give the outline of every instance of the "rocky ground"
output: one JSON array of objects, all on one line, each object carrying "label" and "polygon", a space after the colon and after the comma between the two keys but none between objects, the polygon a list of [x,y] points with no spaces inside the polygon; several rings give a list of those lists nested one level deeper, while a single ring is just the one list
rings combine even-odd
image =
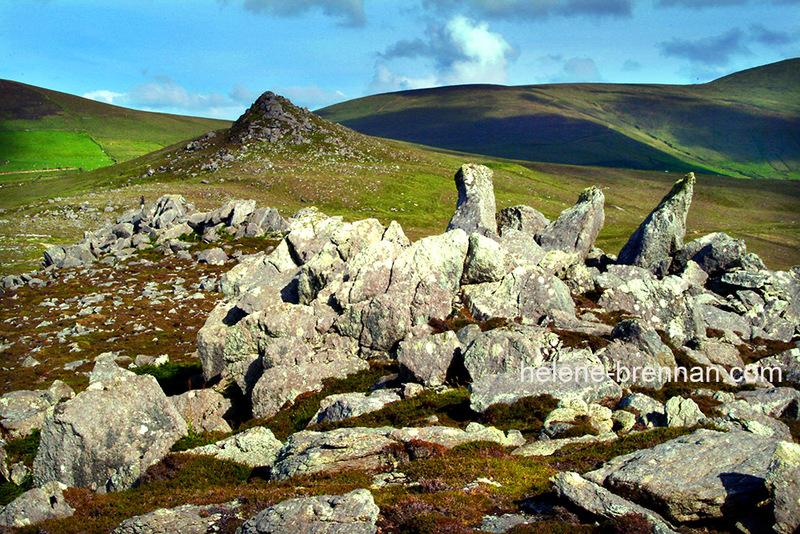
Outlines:
[{"label": "rocky ground", "polygon": [[[694,175],[681,179],[614,258],[593,247],[604,219],[604,193],[591,187],[553,222],[527,205],[496,211],[490,169],[466,164],[455,176],[460,198],[447,232],[411,242],[397,223],[385,227],[373,219],[348,223],[309,207],[288,219],[251,201],[235,201],[201,212],[174,194],[116,216],[75,244],[48,248],[42,271],[2,279],[0,421],[4,433],[0,525],[38,532],[794,532],[800,524],[800,347],[800,270],[771,271],[739,241],[717,233],[684,244],[685,222],[692,198]],[[700,372],[671,379],[658,370],[678,368]],[[270,137],[270,131],[241,130],[240,135]],[[302,120],[294,133],[303,142]]]}]

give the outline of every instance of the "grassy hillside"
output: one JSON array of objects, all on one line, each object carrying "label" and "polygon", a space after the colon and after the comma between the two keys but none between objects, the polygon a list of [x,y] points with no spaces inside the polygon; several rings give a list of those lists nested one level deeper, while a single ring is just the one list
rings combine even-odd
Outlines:
[{"label": "grassy hillside", "polygon": [[707,84],[686,86],[599,84],[563,84],[513,87],[481,85],[448,87],[376,95],[338,104],[319,111],[319,115],[367,134],[491,156],[532,161],[680,172],[690,169],[731,176],[757,178],[800,178],[800,59],[793,59],[731,75]]},{"label": "grassy hillside", "polygon": [[6,176],[5,181],[21,178],[4,174],[24,171],[67,168],[89,170],[119,162],[126,161],[209,131],[228,127],[230,123],[225,121],[138,111],[110,105],[67,94],[0,79],[0,172]]},{"label": "grassy hillside", "polygon": [[[253,198],[262,206],[276,206],[285,217],[310,204],[351,221],[374,216],[385,224],[396,219],[412,239],[444,231],[455,207],[457,194],[452,176],[462,163],[472,161],[489,165],[493,170],[498,208],[525,203],[553,218],[575,202],[581,190],[593,184],[602,187],[606,196],[606,222],[597,244],[609,252],[617,252],[636,227],[681,175],[653,171],[524,162],[445,151],[436,151],[403,142],[375,139],[312,116],[317,131],[309,136],[312,142],[298,145],[253,141],[237,144],[225,132],[201,142],[201,148],[187,151],[185,142],[124,163],[89,172],[57,175],[3,188],[0,203],[0,254],[3,272],[20,272],[34,268],[47,244],[73,242],[86,230],[96,229],[138,203],[141,195],[149,202],[166,193],[181,194],[202,209],[215,208],[229,198]],[[754,180],[699,174],[689,221],[689,240],[717,230],[745,239],[748,249],[761,255],[772,269],[800,264],[800,181]],[[147,168],[168,170],[148,176]]]}]

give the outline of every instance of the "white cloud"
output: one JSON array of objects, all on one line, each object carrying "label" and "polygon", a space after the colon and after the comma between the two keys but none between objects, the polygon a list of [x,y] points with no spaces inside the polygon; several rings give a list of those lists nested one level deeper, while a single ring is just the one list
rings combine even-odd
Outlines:
[{"label": "white cloud", "polygon": [[[488,22],[474,20],[460,15],[450,19],[445,25],[432,25],[427,28],[425,38],[398,41],[380,55],[381,59],[377,62],[371,89],[377,91],[388,91],[445,85],[480,83],[505,84],[508,79],[508,66],[517,56],[518,50],[509,44],[502,34],[490,31]],[[398,73],[390,68],[389,61],[402,58],[409,59],[427,58],[433,60],[433,71],[422,76],[412,77]]]},{"label": "white cloud", "polygon": [[106,90],[97,90],[81,95],[85,98],[109,104],[117,104],[124,95],[125,94],[110,91]]}]

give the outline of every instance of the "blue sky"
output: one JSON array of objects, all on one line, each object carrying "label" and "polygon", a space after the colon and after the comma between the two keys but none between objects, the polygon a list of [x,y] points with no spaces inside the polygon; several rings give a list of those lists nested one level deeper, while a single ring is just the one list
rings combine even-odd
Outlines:
[{"label": "blue sky", "polygon": [[514,85],[567,82],[652,83],[680,84],[702,83],[738,70],[800,56],[800,0],[240,0],[0,0],[0,77],[138,109],[234,119],[262,92],[270,89],[312,109],[369,94],[405,89],[467,83],[492,83]]}]

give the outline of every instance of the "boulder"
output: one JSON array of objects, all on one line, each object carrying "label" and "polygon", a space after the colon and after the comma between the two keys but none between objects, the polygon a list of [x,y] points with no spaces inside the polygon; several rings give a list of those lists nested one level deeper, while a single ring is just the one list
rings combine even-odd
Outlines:
[{"label": "boulder", "polygon": [[553,477],[554,489],[559,498],[564,499],[581,509],[593,515],[607,519],[611,519],[626,515],[632,514],[645,517],[652,528],[652,532],[656,534],[676,534],[675,530],[659,514],[612,493],[598,484],[584,478],[574,472],[560,472]]},{"label": "boulder", "polygon": [[545,258],[546,253],[536,241],[533,235],[515,229],[507,226],[500,240],[500,244],[504,250],[508,252],[512,260],[519,266],[536,266]]},{"label": "boulder", "polygon": [[676,396],[670,398],[665,405],[665,410],[667,421],[667,426],[672,427],[690,427],[699,423],[705,416],[700,410],[696,403],[692,399]]},{"label": "boulder", "polygon": [[41,433],[41,442],[34,464],[34,482],[38,487],[54,479],[72,487],[84,487],[102,493],[130,488],[137,482],[146,469],[164,457],[176,441],[187,433],[187,425],[151,375],[121,377],[104,382],[96,382],[70,400],[59,405],[45,420]]},{"label": "boulder", "polygon": [[234,501],[230,503],[205,505],[185,505],[169,509],[161,508],[147,514],[126,519],[111,534],[204,534],[218,531],[221,523],[224,519],[235,514],[240,505]]},{"label": "boulder", "polygon": [[688,243],[674,255],[673,263],[670,268],[671,272],[681,272],[691,260],[710,276],[717,276],[740,264],[746,254],[746,247],[743,240],[733,238],[724,233],[716,232],[702,237]]},{"label": "boulder", "polygon": [[598,354],[607,368],[615,371],[614,376],[622,383],[659,390],[667,382],[669,373],[659,371],[664,368],[672,369],[676,364],[673,353],[669,347],[664,344],[656,331],[645,321],[637,318],[620,321],[614,328],[611,334],[612,342]]},{"label": "boulder", "polygon": [[477,381],[485,377],[500,374],[515,373],[518,377],[522,367],[538,367],[555,355],[560,345],[558,335],[542,327],[513,325],[478,333],[464,352],[464,365],[472,381]]},{"label": "boulder", "polygon": [[498,231],[501,236],[505,235],[506,230],[511,229],[533,236],[548,225],[550,222],[541,212],[531,207],[522,205],[501,209],[496,215],[496,220]]},{"label": "boulder", "polygon": [[341,421],[379,410],[390,403],[400,401],[401,397],[395,390],[387,389],[380,389],[369,394],[363,393],[349,393],[332,395],[327,397],[320,402],[320,408],[311,419],[309,425],[326,422]]},{"label": "boulder", "polygon": [[401,369],[401,373],[410,380],[421,383],[426,386],[438,386],[443,384],[447,377],[447,373],[456,354],[461,352],[463,348],[461,343],[453,331],[447,331],[436,335],[408,337],[399,344],[397,352],[397,359]]},{"label": "boulder", "polygon": [[456,210],[447,227],[447,231],[460,229],[469,234],[476,232],[483,233],[488,232],[493,235],[497,233],[496,208],[492,179],[493,171],[483,165],[469,164],[464,164],[455,175],[455,180],[458,191],[458,200]]},{"label": "boulder", "polygon": [[229,258],[222,248],[214,248],[203,250],[197,253],[197,261],[200,263],[217,266],[222,265],[227,262]]},{"label": "boulder", "polygon": [[612,459],[599,469],[586,474],[585,478],[597,483],[638,503],[646,503],[656,511],[675,522],[687,522],[725,517],[733,522],[738,517],[749,515],[768,495],[765,483],[768,467],[777,444],[777,440],[745,432],[720,432],[701,429],[691,434],[668,441],[650,449],[644,449]]},{"label": "boulder", "polygon": [[359,489],[341,496],[327,495],[289,499],[262,511],[244,523],[237,533],[244,534],[374,534],[378,531],[376,525],[379,512],[371,493],[365,489]]},{"label": "boulder", "polygon": [[670,258],[672,254],[683,248],[683,240],[686,230],[686,219],[692,198],[695,179],[694,173],[689,173],[675,184],[671,190],[632,235],[628,241],[622,248],[618,256],[617,264],[632,265],[648,268]]},{"label": "boulder", "polygon": [[622,398],[619,404],[619,408],[629,410],[637,415],[637,422],[648,428],[667,426],[666,410],[664,404],[646,395],[639,393],[634,393]]},{"label": "boulder", "polygon": [[766,371],[762,374],[771,382],[780,382],[779,377],[783,381],[789,382],[796,385],[800,385],[800,348],[794,348],[776,355],[763,358],[758,362],[759,367]]},{"label": "boulder", "polygon": [[611,431],[600,435],[585,435],[580,437],[552,439],[545,439],[528,443],[516,449],[512,453],[513,455],[530,457],[537,456],[550,456],[567,445],[576,444],[582,444],[603,443],[613,441],[617,439],[617,435]]},{"label": "boulder", "polygon": [[216,391],[208,389],[202,390],[192,390],[169,398],[179,413],[195,432],[231,432],[232,429],[223,416],[233,408],[231,402]]},{"label": "boulder", "polygon": [[22,494],[4,508],[0,514],[0,526],[7,527],[23,527],[51,519],[63,518],[72,516],[75,511],[64,499],[63,492],[68,486],[56,481],[50,481],[40,487],[34,488]]},{"label": "boulder", "polygon": [[800,445],[785,441],[778,444],[771,459],[766,476],[766,484],[772,498],[775,521],[773,528],[774,532],[781,534],[794,534],[800,530]]},{"label": "boulder", "polygon": [[486,282],[495,282],[500,280],[517,265],[516,259],[496,241],[474,232],[469,237],[469,247],[466,258],[461,283],[466,284],[474,284]]},{"label": "boulder", "polygon": [[576,205],[563,211],[558,218],[536,233],[536,240],[545,251],[558,250],[575,256],[576,260],[584,260],[592,248],[597,237],[604,224],[604,195],[598,188],[592,187],[583,191],[578,198]]},{"label": "boulder", "polygon": [[254,427],[212,444],[199,447],[186,451],[188,454],[192,454],[212,456],[222,460],[229,460],[255,468],[264,467],[272,467],[283,445],[280,441],[276,439],[272,431],[264,427]]},{"label": "boulder", "polygon": [[41,428],[49,409],[63,399],[74,396],[74,391],[62,381],[57,380],[46,390],[26,390],[14,391],[4,394],[0,399],[0,425],[13,439],[29,435],[33,430]]}]

